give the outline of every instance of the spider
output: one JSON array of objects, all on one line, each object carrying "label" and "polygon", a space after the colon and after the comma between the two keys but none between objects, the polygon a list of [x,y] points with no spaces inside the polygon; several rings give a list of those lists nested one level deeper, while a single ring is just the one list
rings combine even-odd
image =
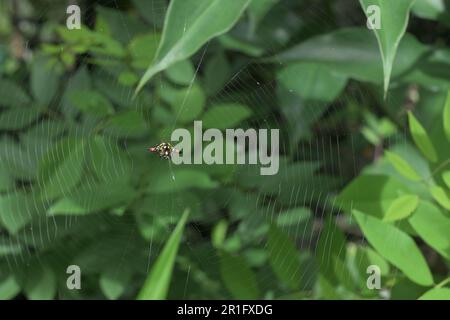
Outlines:
[{"label": "spider", "polygon": [[148,151],[155,153],[158,153],[161,159],[170,160],[173,152],[178,153],[179,153],[179,150],[175,149],[171,144],[166,142],[163,142],[153,147],[148,148]]}]

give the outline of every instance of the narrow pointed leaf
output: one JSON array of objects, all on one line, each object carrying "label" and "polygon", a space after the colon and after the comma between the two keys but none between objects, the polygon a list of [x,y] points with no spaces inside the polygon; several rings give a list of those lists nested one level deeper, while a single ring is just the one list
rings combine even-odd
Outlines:
[{"label": "narrow pointed leaf", "polygon": [[428,158],[430,161],[435,162],[437,161],[437,154],[435,149],[426,131],[420,123],[411,112],[408,112],[408,118],[410,131],[413,139],[416,145],[420,150],[424,156]]},{"label": "narrow pointed leaf", "polygon": [[371,14],[367,13],[370,6],[376,6],[379,8],[381,24],[380,29],[373,28],[377,39],[382,58],[384,75],[384,92],[387,92],[394,62],[400,41],[405,33],[408,23],[410,10],[415,0],[398,0],[394,1],[390,0],[359,0],[364,11],[370,20]]},{"label": "narrow pointed leaf", "polygon": [[142,300],[156,300],[165,299],[167,296],[175,260],[177,254],[183,231],[189,215],[189,211],[186,209],[163,249],[153,266],[152,269],[138,295],[137,299]]}]

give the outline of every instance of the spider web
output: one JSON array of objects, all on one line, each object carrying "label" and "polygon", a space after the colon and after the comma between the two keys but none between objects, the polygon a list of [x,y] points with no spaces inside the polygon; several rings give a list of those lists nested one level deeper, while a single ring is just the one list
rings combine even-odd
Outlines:
[{"label": "spider web", "polygon": [[[334,197],[342,186],[358,173],[361,167],[358,142],[359,131],[350,129],[334,117],[348,104],[364,101],[368,91],[350,80],[344,92],[331,103],[305,101],[289,88],[283,88],[272,75],[274,64],[259,63],[256,59],[246,61],[232,71],[226,84],[216,95],[208,98],[207,107],[224,101],[244,104],[252,110],[253,115],[237,127],[261,129],[281,128],[280,153],[280,170],[275,176],[259,176],[259,166],[235,165],[229,169],[233,178],[221,183],[222,187],[197,191],[190,204],[202,209],[201,219],[191,218],[187,226],[171,286],[181,288],[174,298],[231,298],[230,293],[220,290],[220,252],[210,245],[210,227],[224,219],[229,219],[226,249],[246,257],[253,256],[251,267],[257,271],[258,286],[265,292],[265,298],[275,298],[280,291],[274,284],[274,275],[270,268],[269,255],[290,271],[289,278],[300,281],[300,291],[306,298],[314,298],[315,285],[321,268],[333,263],[333,258],[348,249],[340,243],[334,243],[335,234],[344,227],[348,239],[356,238],[352,244],[364,243],[364,238],[357,232],[352,235],[352,220],[340,208]],[[160,169],[174,185],[164,192],[164,197],[149,198],[151,208],[171,221],[162,231],[151,227],[146,235],[139,234],[133,204],[120,211],[120,207],[84,215],[50,215],[41,213],[55,202],[51,197],[37,198],[27,204],[25,209],[32,219],[16,236],[10,236],[1,230],[2,240],[18,252],[4,256],[2,267],[27,283],[37,271],[35,266],[50,264],[57,266],[58,298],[98,297],[99,292],[72,292],[64,289],[67,265],[80,264],[82,274],[90,275],[89,279],[100,278],[99,270],[106,267],[112,280],[119,280],[128,267],[137,279],[127,283],[123,297],[133,297],[164,245],[186,204],[185,194],[175,189],[178,173],[184,165],[174,166],[147,153],[142,143],[133,146],[133,138],[127,139],[104,135],[105,142],[104,152],[113,157],[118,154],[125,154],[111,163],[112,168],[95,167],[95,171],[102,177],[105,185],[118,183],[126,169],[135,170],[147,162],[149,175]],[[300,255],[299,263],[295,266],[267,243],[269,225],[275,225],[292,240]],[[304,28],[306,34],[316,34],[318,30],[332,30],[332,18],[327,10],[319,6],[311,6],[301,15],[313,23]],[[213,39],[191,58],[196,72],[188,85],[189,89],[203,76],[205,63],[218,39]],[[132,99],[132,87],[111,93],[126,101],[130,109],[142,112],[161,103],[153,94],[150,101]],[[18,161],[31,161],[46,153],[32,143],[22,144],[22,158],[14,159],[18,155],[12,151],[4,156]],[[95,152],[92,138],[96,135],[91,131],[87,133],[75,124],[70,131],[71,135],[86,143],[85,155]],[[95,201],[98,179],[88,175],[84,177],[83,183],[93,196],[85,198],[84,208],[89,208]],[[163,0],[150,0],[153,20],[159,22],[167,10]],[[32,125],[44,137],[53,135],[54,122],[38,121]],[[72,156],[78,149],[70,149],[50,154],[50,161],[58,162]],[[116,77],[102,68],[99,72],[100,77],[120,87]],[[351,21],[343,8],[340,19],[346,19],[343,24],[355,25],[361,23],[362,15]],[[19,186],[16,191],[29,193],[43,187],[38,184]],[[279,50],[279,44],[269,42],[267,56],[275,55]],[[101,2],[103,6],[120,9],[123,5],[114,0]],[[130,41],[135,35],[124,18],[122,25]],[[148,128],[150,136],[148,147],[158,142],[157,133]],[[260,32],[270,32],[272,27],[263,19],[259,26]],[[76,69],[90,66],[88,57],[81,57]],[[153,80],[155,90],[166,85],[161,76]],[[177,114],[172,114],[172,130],[180,126]],[[82,21],[91,21],[96,18],[86,13],[82,6]],[[281,1],[277,6],[286,14],[290,8]],[[61,197],[70,197],[74,190],[64,191]],[[327,123],[326,132],[320,132],[320,123]],[[299,138],[288,134],[300,129]],[[69,91],[74,84],[69,80],[65,89]],[[301,136],[305,131],[311,131],[310,136]],[[320,239],[325,242],[318,252]],[[292,14],[288,19],[300,19]],[[160,32],[154,23],[154,33]],[[181,112],[190,106],[183,104]],[[289,215],[295,209],[299,214]],[[201,286],[200,294],[194,288]],[[283,63],[279,62],[278,68],[283,68]],[[16,201],[11,206],[22,205]],[[52,101],[59,108],[60,102]],[[59,179],[49,183],[61,183]],[[221,272],[237,272],[225,269]],[[232,52],[236,56],[245,54]]]}]

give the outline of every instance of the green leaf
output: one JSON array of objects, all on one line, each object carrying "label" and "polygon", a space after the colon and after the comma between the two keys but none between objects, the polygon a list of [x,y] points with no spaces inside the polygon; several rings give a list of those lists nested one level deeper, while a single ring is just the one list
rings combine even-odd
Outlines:
[{"label": "green leaf", "polygon": [[237,0],[233,1],[219,0],[202,1],[192,0],[175,0],[170,2],[165,21],[162,37],[154,62],[147,70],[137,86],[136,93],[157,73],[167,68],[177,62],[186,59],[197,51],[203,45],[211,39],[229,30],[236,22],[248,4],[250,0]]},{"label": "green leaf", "polygon": [[192,87],[188,87],[177,91],[173,97],[173,101],[171,104],[176,120],[184,123],[189,122],[196,119],[201,113],[204,107],[206,98],[204,93],[202,89],[199,85],[194,84]]},{"label": "green leaf", "polygon": [[119,298],[124,292],[128,284],[131,275],[128,271],[123,269],[125,268],[120,268],[116,266],[109,266],[107,270],[100,275],[99,283],[102,291],[108,299],[114,300]]},{"label": "green leaf", "polygon": [[[319,63],[328,67],[333,70],[357,80],[379,84],[383,82],[383,69],[376,38],[371,35],[371,31],[366,28],[343,28],[327,34],[318,35],[300,43],[292,47],[270,59],[273,63],[301,62],[299,61]],[[411,68],[428,49],[428,48],[419,42],[412,36],[407,34],[402,40],[399,47],[397,57],[392,72],[393,77],[399,76]]]},{"label": "green leaf", "polygon": [[422,18],[435,20],[441,15],[446,12],[445,11],[445,5],[444,0],[416,0],[412,8],[412,12],[417,16]]},{"label": "green leaf", "polygon": [[302,274],[300,268],[299,252],[290,238],[282,232],[279,228],[274,225],[271,225],[269,232],[267,248],[269,257],[269,262],[275,274],[284,284],[292,289],[298,289]]},{"label": "green leaf", "polygon": [[246,263],[243,257],[232,255],[224,251],[220,252],[220,268],[221,276],[225,285],[225,286],[235,299],[256,299],[260,298],[260,294],[254,273]]},{"label": "green leaf", "polygon": [[60,83],[59,78],[59,74],[55,67],[50,65],[48,60],[39,56],[33,63],[31,70],[31,90],[36,101],[42,106],[48,106],[51,101],[56,93]]},{"label": "green leaf", "polygon": [[13,108],[8,110],[7,110],[0,113],[0,129],[5,130],[16,130],[21,129],[29,125],[37,119],[42,112],[37,108]]},{"label": "green leaf", "polygon": [[65,197],[60,199],[49,208],[48,213],[51,215],[79,215],[91,213],[111,208],[116,208],[129,203],[135,197],[135,191],[126,181],[117,180],[115,181],[109,181],[105,183],[90,183],[83,185]]},{"label": "green leaf", "polygon": [[153,60],[155,56],[161,36],[159,34],[149,33],[151,34],[140,35],[136,36],[130,43],[128,47],[132,61],[132,66],[137,69],[146,69]]},{"label": "green leaf", "polygon": [[448,193],[442,188],[438,186],[433,186],[431,187],[430,188],[430,192],[434,199],[443,207],[448,210],[450,210],[450,197]]},{"label": "green leaf", "polygon": [[115,111],[110,101],[101,94],[96,91],[90,90],[77,90],[71,92],[68,98],[71,103],[79,110],[84,113],[99,117],[103,117],[111,114]]},{"label": "green leaf", "polygon": [[336,265],[345,260],[346,252],[346,245],[345,236],[341,230],[336,225],[334,221],[331,217],[327,217],[324,221],[324,225],[319,237],[316,248],[315,259],[321,274],[327,281],[333,284],[337,284],[339,278],[337,274]]},{"label": "green leaf", "polygon": [[415,181],[420,181],[421,177],[409,163],[400,156],[394,153],[389,151],[384,151],[385,155],[387,159],[395,168],[400,174],[408,179]]},{"label": "green leaf", "polygon": [[450,142],[450,90],[447,95],[446,101],[445,103],[443,115],[444,129],[446,136],[449,142]]},{"label": "green leaf", "polygon": [[169,287],[176,256],[183,232],[186,223],[190,212],[187,209],[183,214],[177,225],[173,231],[170,237],[167,241],[162,251],[158,257],[137,297],[140,300],[153,300],[166,299]]},{"label": "green leaf", "polygon": [[421,201],[415,212],[409,219],[411,225],[417,233],[423,240],[448,260],[450,257],[450,220],[447,216],[443,214],[439,208],[430,202],[425,201]]},{"label": "green leaf", "polygon": [[33,159],[29,153],[29,151],[22,147],[19,143],[15,141],[11,138],[4,136],[0,141],[0,168],[5,171],[13,178],[17,178],[25,180],[29,179],[35,175],[36,166],[35,159]]},{"label": "green leaf", "polygon": [[228,227],[228,223],[226,219],[222,219],[215,225],[212,231],[211,236],[211,240],[214,247],[218,249],[222,248],[224,241],[225,240]]},{"label": "green leaf", "polygon": [[15,279],[14,276],[10,275],[5,279],[0,282],[0,300],[6,300],[11,299],[18,295],[20,293],[20,289],[21,289],[19,285]]},{"label": "green leaf", "polygon": [[37,200],[33,196],[23,193],[15,192],[0,196],[0,224],[6,228],[11,234],[15,234],[40,214],[41,214],[43,210],[41,201]]},{"label": "green leaf", "polygon": [[155,176],[152,177],[152,183],[148,186],[147,191],[154,193],[163,193],[170,192],[179,191],[191,188],[208,189],[215,188],[218,184],[209,177],[209,175],[204,172],[198,170],[188,169],[182,169],[174,171],[173,176],[169,171],[155,172]]},{"label": "green leaf", "polygon": [[178,62],[174,64],[165,70],[166,76],[173,82],[180,85],[189,85],[194,79],[195,75],[195,71],[193,66],[190,60],[186,59]]},{"label": "green leaf", "polygon": [[301,222],[309,219],[311,215],[311,210],[305,207],[299,207],[301,208],[297,208],[291,209],[280,214],[277,218],[277,226],[281,227],[282,228],[292,225],[296,225]]},{"label": "green leaf", "polygon": [[450,288],[434,288],[426,292],[421,296],[417,299],[420,300],[450,300]]},{"label": "green leaf", "polygon": [[354,209],[379,217],[381,219],[395,200],[402,194],[410,192],[403,184],[393,177],[381,175],[375,175],[363,174],[355,179],[339,194],[337,203],[349,212]]},{"label": "green leaf", "polygon": [[251,0],[251,1],[248,8],[248,12],[250,23],[250,27],[252,32],[255,32],[257,27],[260,22],[268,12],[272,6],[273,6],[280,0]]},{"label": "green leaf", "polygon": [[386,222],[390,222],[400,220],[405,218],[411,215],[417,207],[419,202],[419,197],[416,195],[404,195],[395,200],[388,209],[383,219]]},{"label": "green leaf", "polygon": [[408,24],[409,16],[409,12],[415,0],[399,0],[395,1],[387,0],[360,0],[361,5],[368,18],[371,18],[367,11],[368,7],[373,5],[378,6],[380,14],[381,24],[381,29],[373,28],[378,42],[383,64],[384,78],[384,92],[387,93],[391,76],[392,70],[400,41],[405,33]]},{"label": "green leaf", "polygon": [[205,128],[212,128],[223,129],[232,128],[236,127],[239,123],[248,118],[253,113],[247,106],[239,104],[221,104],[219,105],[215,105],[208,109],[204,114],[202,118],[203,126]]},{"label": "green leaf", "polygon": [[449,189],[450,189],[450,171],[446,171],[442,174],[442,178]]},{"label": "green leaf", "polygon": [[203,82],[203,86],[208,96],[212,96],[223,90],[231,76],[231,67],[224,53],[221,51],[208,60],[207,60],[204,67]]},{"label": "green leaf", "polygon": [[373,247],[385,258],[391,263],[398,268],[410,279],[419,285],[428,286],[433,285],[433,279],[429,268],[424,257],[412,238],[409,235],[392,225],[384,223],[380,220],[356,210],[353,213],[366,238]]},{"label": "green leaf", "polygon": [[435,162],[437,161],[437,154],[435,149],[427,133],[423,127],[420,123],[415,117],[412,112],[408,112],[408,119],[410,131],[414,141],[416,145],[420,150],[424,156],[428,158],[430,161]]},{"label": "green leaf", "polygon": [[87,165],[101,182],[110,183],[114,183],[120,180],[125,183],[130,180],[132,170],[129,156],[119,147],[114,139],[111,141],[102,136],[96,135],[89,142],[88,147]]},{"label": "green leaf", "polygon": [[104,132],[109,135],[117,137],[139,137],[143,135],[147,132],[147,125],[143,117],[140,112],[134,110],[131,110],[116,114],[109,119],[105,125]]},{"label": "green leaf", "polygon": [[5,79],[0,78],[0,106],[7,107],[21,107],[30,104],[31,100],[27,93],[21,88],[12,81]]},{"label": "green leaf", "polygon": [[330,69],[324,64],[300,62],[298,63],[291,64],[281,70],[278,74],[278,78],[282,85],[288,90],[297,94],[305,100],[310,100],[327,102],[331,102],[337,98],[344,88],[347,82],[347,77]]},{"label": "green leaf", "polygon": [[33,300],[49,300],[53,299],[56,293],[57,285],[56,278],[54,273],[52,269],[45,265],[39,266],[36,262],[30,269],[27,273],[26,281],[24,289],[26,295],[28,299]]},{"label": "green leaf", "polygon": [[55,147],[50,150],[43,158],[41,161],[38,174],[38,180],[41,193],[45,198],[50,199],[69,193],[81,180],[84,159],[85,145],[84,141],[69,137],[70,138],[65,138],[57,142]]}]

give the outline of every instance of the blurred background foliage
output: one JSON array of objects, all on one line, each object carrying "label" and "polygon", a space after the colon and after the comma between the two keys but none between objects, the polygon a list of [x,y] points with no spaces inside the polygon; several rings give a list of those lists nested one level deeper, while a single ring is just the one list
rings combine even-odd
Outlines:
[{"label": "blurred background foliage", "polygon": [[[240,299],[394,299],[449,298],[450,224],[450,103],[446,95],[450,88],[449,5],[445,0],[352,1],[344,0],[185,0],[140,0],[94,1],[0,0],[0,299],[97,299],[140,298],[199,299],[233,298]],[[147,152],[147,148],[170,138],[171,131],[181,127],[192,130],[194,120],[202,120],[206,128],[280,128],[280,172],[273,176],[260,176],[258,165],[173,165]],[[364,9],[371,4],[382,5],[382,30],[368,31]],[[81,8],[82,29],[66,29],[67,5],[78,4]],[[79,265],[82,273],[81,290],[67,290],[67,266]],[[380,266],[382,290],[370,290],[366,285],[368,265]]]}]

